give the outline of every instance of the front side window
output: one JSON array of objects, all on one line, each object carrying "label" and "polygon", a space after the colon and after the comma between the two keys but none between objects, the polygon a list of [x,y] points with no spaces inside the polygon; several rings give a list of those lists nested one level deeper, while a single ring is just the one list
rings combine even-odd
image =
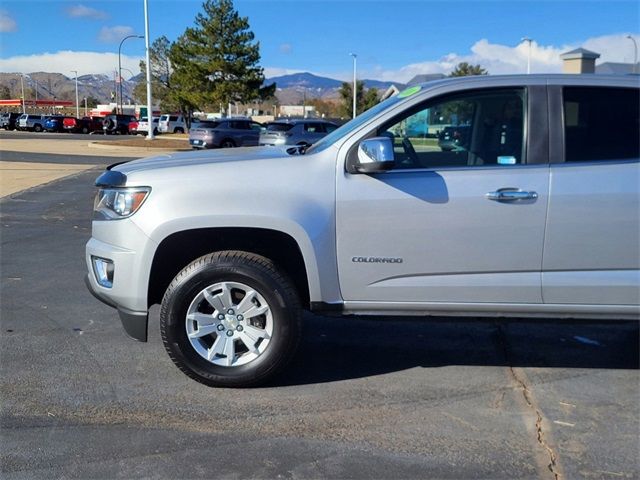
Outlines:
[{"label": "front side window", "polygon": [[464,166],[508,166],[524,163],[525,93],[523,89],[503,89],[461,94],[433,100],[384,126],[376,134],[380,136],[388,136],[393,138],[396,168],[428,168]]},{"label": "front side window", "polygon": [[564,127],[565,141],[565,161],[570,162],[640,159],[640,90],[633,88],[572,87],[566,87],[563,91]]}]

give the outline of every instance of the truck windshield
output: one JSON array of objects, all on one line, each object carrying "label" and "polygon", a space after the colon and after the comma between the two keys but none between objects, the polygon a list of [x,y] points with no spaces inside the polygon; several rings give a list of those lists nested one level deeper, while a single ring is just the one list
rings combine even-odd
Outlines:
[{"label": "truck windshield", "polygon": [[394,95],[364,112],[327,135],[309,147],[305,153],[317,153],[324,150],[341,138],[348,135],[380,113],[405,99],[397,95]]}]

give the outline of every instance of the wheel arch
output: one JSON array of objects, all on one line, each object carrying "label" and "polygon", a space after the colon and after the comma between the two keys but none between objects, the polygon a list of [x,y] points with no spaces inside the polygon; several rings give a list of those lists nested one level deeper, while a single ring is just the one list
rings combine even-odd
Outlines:
[{"label": "wheel arch", "polygon": [[151,265],[149,279],[147,299],[148,306],[161,302],[165,291],[177,273],[192,261],[208,253],[226,250],[239,250],[259,254],[272,260],[288,275],[296,288],[302,305],[310,307],[310,279],[307,266],[299,243],[289,234],[281,231],[254,227],[216,227],[214,228],[199,228],[180,231],[170,234],[161,241],[155,251]]}]

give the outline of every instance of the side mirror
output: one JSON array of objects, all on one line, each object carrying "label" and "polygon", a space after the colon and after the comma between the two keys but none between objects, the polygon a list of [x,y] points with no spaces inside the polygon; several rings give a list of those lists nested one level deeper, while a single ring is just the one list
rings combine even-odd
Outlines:
[{"label": "side mirror", "polygon": [[372,173],[386,171],[391,169],[395,166],[393,142],[388,136],[376,137],[364,140],[359,144],[357,152],[357,159],[352,166],[353,173]]}]

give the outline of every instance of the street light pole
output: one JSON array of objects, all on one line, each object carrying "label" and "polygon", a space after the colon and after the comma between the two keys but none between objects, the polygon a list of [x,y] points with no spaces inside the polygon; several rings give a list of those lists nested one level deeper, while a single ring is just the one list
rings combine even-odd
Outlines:
[{"label": "street light pole", "polygon": [[76,110],[76,118],[79,118],[79,109],[78,90],[78,71],[76,70],[71,71],[75,73],[75,84]]},{"label": "street light pole", "polygon": [[150,38],[149,27],[148,4],[148,0],[144,0],[145,35],[146,59],[146,76],[147,98],[147,116],[149,123],[149,130],[145,140],[153,140],[155,137],[153,129],[153,115],[152,102],[151,79],[150,52]]},{"label": "street light pole", "polygon": [[122,102],[123,104],[122,97],[122,77],[121,73],[122,69],[121,64],[121,53],[122,43],[129,38],[144,38],[143,36],[137,35],[128,35],[121,40],[119,45],[118,54],[118,78],[119,82],[120,104],[120,112],[122,115]]},{"label": "street light pole", "polygon": [[524,37],[520,40],[528,43],[527,67],[527,74],[531,74],[531,47],[532,39],[527,37]]},{"label": "street light pole", "polygon": [[357,54],[353,53],[349,53],[353,58],[353,118],[355,118],[357,114],[356,109],[357,101],[356,97],[357,93],[356,70],[356,64]]},{"label": "street light pole", "polygon": [[22,106],[23,114],[26,113],[25,105],[24,88],[24,75],[25,74],[21,73],[21,84],[22,102]]},{"label": "street light pole", "polygon": [[630,39],[633,42],[634,46],[634,61],[632,69],[632,73],[637,73],[638,54],[638,50],[637,43],[635,39],[635,38],[628,34],[626,38]]}]

